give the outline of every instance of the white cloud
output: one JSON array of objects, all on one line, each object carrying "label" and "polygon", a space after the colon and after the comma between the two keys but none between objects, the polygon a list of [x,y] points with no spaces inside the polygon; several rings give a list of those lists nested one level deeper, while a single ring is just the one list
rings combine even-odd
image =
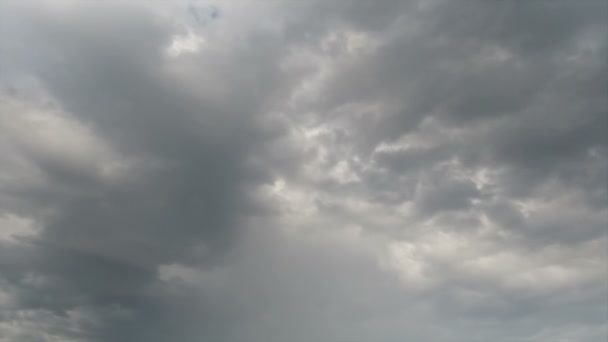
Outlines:
[{"label": "white cloud", "polygon": [[[0,106],[2,110],[0,117],[0,133],[9,153],[8,158],[14,158],[15,162],[31,169],[30,173],[36,173],[35,166],[30,164],[39,162],[60,165],[73,172],[107,181],[112,181],[118,179],[128,170],[129,164],[128,160],[117,153],[88,126],[78,121],[74,116],[53,107],[52,104],[44,106],[23,102],[18,99],[3,95],[0,99]],[[15,177],[21,177],[18,173]]]},{"label": "white cloud", "polygon": [[204,38],[198,35],[191,31],[188,31],[188,33],[183,35],[177,35],[173,36],[171,42],[166,51],[169,56],[173,58],[178,57],[183,54],[193,53],[197,53],[201,48],[205,42]]},{"label": "white cloud", "polygon": [[12,243],[16,243],[20,241],[20,239],[35,236],[40,233],[42,227],[36,222],[33,219],[9,213],[3,213],[0,217],[0,241],[7,241]]}]

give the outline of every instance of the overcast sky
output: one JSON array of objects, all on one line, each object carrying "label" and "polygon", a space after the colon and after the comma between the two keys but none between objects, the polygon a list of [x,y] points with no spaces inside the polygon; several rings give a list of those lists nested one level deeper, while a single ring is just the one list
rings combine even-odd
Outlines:
[{"label": "overcast sky", "polygon": [[605,342],[608,337],[608,2],[603,0],[384,0],[271,0],[134,0],[128,1],[0,0],[0,342]]}]

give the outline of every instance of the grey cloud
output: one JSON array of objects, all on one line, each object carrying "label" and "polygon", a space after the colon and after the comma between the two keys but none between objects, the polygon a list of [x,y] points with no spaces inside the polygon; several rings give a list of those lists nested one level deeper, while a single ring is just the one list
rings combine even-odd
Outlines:
[{"label": "grey cloud", "polygon": [[1,4],[0,79],[0,341],[387,341],[603,341],[606,336],[606,262],[608,114],[606,3],[599,1],[388,1],[374,2],[348,1],[262,4],[232,1],[215,4],[192,1],[153,1],[103,3],[8,1]]},{"label": "grey cloud", "polygon": [[432,186],[420,189],[419,194],[417,192],[415,200],[421,211],[430,214],[440,211],[465,210],[471,205],[471,200],[479,197],[479,192],[474,183],[470,181],[447,180],[442,180],[441,183],[432,185]]},{"label": "grey cloud", "polygon": [[[46,186],[33,189],[15,188],[12,196],[51,210],[52,214],[44,219],[44,229],[18,265],[5,265],[8,269],[25,268],[38,275],[56,280],[53,286],[42,290],[57,299],[37,306],[62,311],[78,304],[104,305],[108,303],[121,303],[137,309],[141,288],[156,277],[156,266],[162,262],[178,261],[187,262],[200,258],[210,261],[226,248],[233,235],[240,216],[260,210],[259,206],[248,200],[248,189],[265,179],[265,171],[251,165],[246,154],[267,139],[255,115],[272,89],[256,82],[273,80],[272,49],[249,55],[259,60],[254,69],[240,63],[239,56],[214,62],[229,68],[242,65],[242,70],[211,69],[219,87],[227,89],[216,97],[204,89],[186,88],[162,71],[162,53],[171,36],[172,26],[141,5],[133,8],[111,5],[94,8],[76,5],[60,15],[49,15],[46,8],[24,6],[17,9],[8,31],[16,34],[2,38],[9,46],[24,38],[31,46],[24,50],[20,47],[11,49],[16,61],[8,60],[5,67],[12,72],[33,72],[61,107],[89,125],[116,149],[127,155],[137,155],[135,165],[126,179],[114,184],[100,183],[82,170],[73,170],[60,161],[34,155],[32,161],[49,182]],[[247,95],[244,73],[248,73],[258,90],[254,97]],[[205,77],[209,70],[196,67],[195,72]],[[112,23],[100,18],[104,16],[113,18]],[[24,305],[34,298],[24,298]]]}]

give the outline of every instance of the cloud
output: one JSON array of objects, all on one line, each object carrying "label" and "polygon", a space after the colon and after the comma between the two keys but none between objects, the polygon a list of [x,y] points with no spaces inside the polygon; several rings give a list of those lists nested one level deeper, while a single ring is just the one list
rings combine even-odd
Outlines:
[{"label": "cloud", "polygon": [[603,2],[500,1],[321,2],[155,1],[84,3],[73,1],[6,1],[0,7],[2,15],[0,77],[0,341],[350,341],[601,341],[606,339],[606,259],[608,212],[607,29]]}]

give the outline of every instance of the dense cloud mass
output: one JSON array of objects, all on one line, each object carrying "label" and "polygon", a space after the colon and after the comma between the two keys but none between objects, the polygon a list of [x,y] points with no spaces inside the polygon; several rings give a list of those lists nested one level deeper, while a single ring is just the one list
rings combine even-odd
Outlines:
[{"label": "dense cloud mass", "polygon": [[608,339],[608,2],[601,0],[415,0],[260,1],[138,0],[131,1],[1,0],[0,13],[0,341],[175,342],[599,342]]}]

